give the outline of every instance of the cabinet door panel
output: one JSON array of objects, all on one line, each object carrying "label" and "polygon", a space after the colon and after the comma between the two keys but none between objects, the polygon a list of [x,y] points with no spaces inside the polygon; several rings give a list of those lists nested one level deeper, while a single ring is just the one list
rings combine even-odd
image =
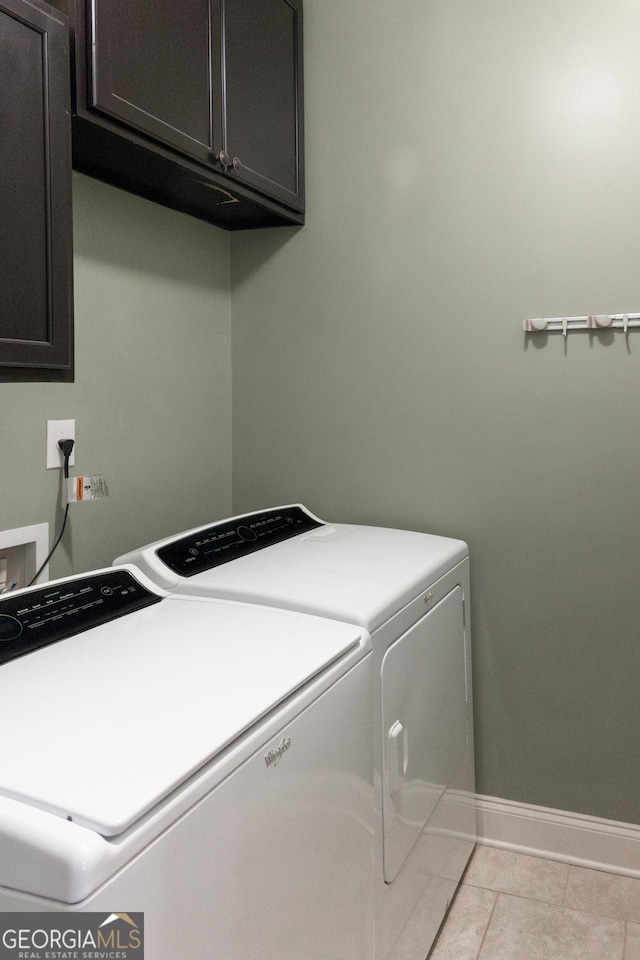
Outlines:
[{"label": "cabinet door panel", "polygon": [[0,380],[71,379],[71,228],[68,61],[67,30],[61,22],[23,0],[0,0],[0,225]]},{"label": "cabinet door panel", "polygon": [[19,329],[21,339],[43,341],[47,339],[47,235],[45,182],[46,170],[45,163],[43,78],[44,74],[44,37],[38,31],[0,11],[0,90],[12,92],[0,101],[0,168],[3,172],[0,182],[2,216],[2,228],[0,232],[0,262],[3,268],[0,286],[0,338],[7,339],[14,337]]},{"label": "cabinet door panel", "polygon": [[298,0],[223,0],[223,67],[225,95],[223,109],[225,151],[235,160],[232,175],[267,194],[298,209],[303,209],[302,184],[302,124],[301,120],[302,74],[302,10]]},{"label": "cabinet door panel", "polygon": [[210,48],[213,11],[209,0],[139,0],[93,0],[90,15],[92,62],[91,86],[93,107],[189,154],[208,161],[213,148],[210,93]]}]

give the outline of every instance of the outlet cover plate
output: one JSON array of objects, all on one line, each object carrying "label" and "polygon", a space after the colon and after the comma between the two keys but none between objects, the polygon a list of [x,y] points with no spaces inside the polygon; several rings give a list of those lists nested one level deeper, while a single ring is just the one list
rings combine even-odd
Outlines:
[{"label": "outlet cover plate", "polygon": [[[64,439],[71,439],[75,441],[75,420],[47,420],[46,465],[46,469],[62,468],[63,464],[63,458],[62,453],[58,445],[58,441]],[[75,464],[75,444],[69,462],[70,467]]]}]

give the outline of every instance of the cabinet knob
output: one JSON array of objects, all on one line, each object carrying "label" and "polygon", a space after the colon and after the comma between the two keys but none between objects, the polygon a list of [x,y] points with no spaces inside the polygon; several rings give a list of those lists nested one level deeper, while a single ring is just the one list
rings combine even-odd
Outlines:
[{"label": "cabinet knob", "polygon": [[222,150],[220,152],[214,155],[215,158],[225,169],[231,166],[231,159],[229,155],[226,151]]},{"label": "cabinet knob", "polygon": [[238,157],[234,157],[232,163],[233,168],[237,171],[240,171],[242,167],[242,163]]}]

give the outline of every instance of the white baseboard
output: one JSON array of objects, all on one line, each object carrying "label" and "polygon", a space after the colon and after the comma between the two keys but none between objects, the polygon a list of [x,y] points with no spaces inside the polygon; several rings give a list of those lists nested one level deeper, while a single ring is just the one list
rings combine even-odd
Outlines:
[{"label": "white baseboard", "polygon": [[640,878],[640,826],[484,796],[477,796],[478,842],[491,846],[628,876]]}]

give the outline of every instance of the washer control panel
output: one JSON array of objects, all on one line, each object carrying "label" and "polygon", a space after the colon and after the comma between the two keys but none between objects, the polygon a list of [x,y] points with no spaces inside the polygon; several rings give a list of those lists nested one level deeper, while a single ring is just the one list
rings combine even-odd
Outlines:
[{"label": "washer control panel", "polygon": [[0,595],[0,664],[157,602],[163,598],[143,587],[129,571],[115,569],[35,589],[14,596],[10,594]]},{"label": "washer control panel", "polygon": [[324,525],[296,505],[282,509],[273,509],[245,516],[239,519],[228,519],[174,541],[157,549],[156,554],[163,563],[180,576],[189,577],[309,531]]}]

